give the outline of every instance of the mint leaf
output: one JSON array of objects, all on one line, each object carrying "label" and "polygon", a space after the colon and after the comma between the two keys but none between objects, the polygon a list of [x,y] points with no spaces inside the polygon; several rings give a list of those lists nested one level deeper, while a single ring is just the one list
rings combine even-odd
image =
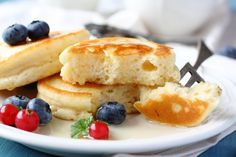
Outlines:
[{"label": "mint leaf", "polygon": [[76,121],[72,126],[71,124],[71,137],[74,138],[82,138],[88,135],[88,131],[89,127],[93,121],[93,116],[91,116],[86,119],[80,119]]}]

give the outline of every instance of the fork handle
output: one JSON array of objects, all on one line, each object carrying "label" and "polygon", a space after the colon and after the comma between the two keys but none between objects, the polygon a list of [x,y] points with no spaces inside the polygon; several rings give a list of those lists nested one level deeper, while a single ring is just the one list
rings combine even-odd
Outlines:
[{"label": "fork handle", "polygon": [[197,59],[193,67],[194,67],[195,70],[197,70],[202,63],[208,58],[213,55],[213,52],[208,48],[203,40],[200,40],[199,45],[198,43],[199,50],[199,54]]}]

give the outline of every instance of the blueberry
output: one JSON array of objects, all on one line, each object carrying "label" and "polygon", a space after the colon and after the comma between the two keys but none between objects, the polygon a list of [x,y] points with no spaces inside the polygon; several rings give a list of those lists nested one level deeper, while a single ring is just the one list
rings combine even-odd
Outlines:
[{"label": "blueberry", "polygon": [[33,99],[28,103],[27,108],[33,110],[38,113],[38,115],[40,119],[40,124],[48,124],[52,119],[52,115],[50,107],[48,103],[43,100],[39,98],[35,98]]},{"label": "blueberry", "polygon": [[232,58],[236,59],[236,48],[231,46],[226,46],[224,47],[218,51],[218,54],[226,56]]},{"label": "blueberry", "polygon": [[30,39],[35,40],[43,38],[48,37],[49,31],[49,26],[46,22],[37,20],[38,21],[32,21],[28,26],[28,35]]},{"label": "blueberry", "polygon": [[14,24],[6,28],[3,32],[2,37],[5,42],[10,45],[16,45],[22,42],[22,41],[26,41],[27,35],[28,37],[28,32],[27,28],[23,25],[19,24]]},{"label": "blueberry", "polygon": [[24,109],[26,108],[28,103],[30,100],[28,97],[19,95],[15,95],[17,96],[12,96],[7,98],[7,99],[4,100],[2,105],[11,104],[12,104],[18,107],[19,108]]},{"label": "blueberry", "polygon": [[108,123],[109,124],[116,124],[114,125],[120,124],[125,120],[126,116],[126,111],[124,105],[121,104],[117,102],[109,102],[102,104],[100,108],[97,111],[96,116],[97,120],[100,120]]}]

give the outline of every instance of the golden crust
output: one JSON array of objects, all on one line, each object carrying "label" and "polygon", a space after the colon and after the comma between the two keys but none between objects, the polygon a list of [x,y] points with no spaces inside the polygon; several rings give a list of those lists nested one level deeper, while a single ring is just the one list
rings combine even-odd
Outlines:
[{"label": "golden crust", "polygon": [[143,104],[136,103],[135,106],[137,110],[141,112],[149,118],[153,120],[174,125],[178,125],[191,126],[199,123],[199,120],[202,116],[206,110],[209,110],[209,103],[205,101],[199,100],[192,101],[188,99],[184,99],[182,98],[178,95],[177,94],[173,95],[167,95],[163,94],[162,96],[161,94],[161,99],[157,101],[155,100],[149,100],[142,105]]},{"label": "golden crust", "polygon": [[113,55],[121,56],[128,55],[139,54],[141,55],[148,54],[152,53],[158,56],[161,56],[170,55],[172,50],[168,47],[164,45],[155,43],[150,41],[142,40],[133,38],[115,37],[112,37],[108,38],[103,38],[92,40],[81,42],[78,44],[73,46],[68,49],[71,53],[83,53],[89,50],[97,54],[102,54],[106,55],[107,52],[110,52],[105,50],[110,49],[114,49],[112,52]]}]

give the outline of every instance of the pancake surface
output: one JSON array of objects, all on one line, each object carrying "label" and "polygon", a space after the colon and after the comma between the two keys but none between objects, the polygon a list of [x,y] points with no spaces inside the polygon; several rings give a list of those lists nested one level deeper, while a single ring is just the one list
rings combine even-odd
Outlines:
[{"label": "pancake surface", "polygon": [[49,103],[54,115],[59,118],[67,120],[75,120],[80,117],[89,113],[95,113],[100,104],[109,101],[117,101],[125,105],[127,113],[133,113],[138,111],[133,107],[133,103],[139,99],[139,91],[137,86],[133,85],[102,85],[87,83],[84,85],[74,84],[74,85],[67,82],[63,81],[59,75],[55,75],[50,77],[49,77],[39,81],[38,84],[38,97],[44,100]]},{"label": "pancake surface", "polygon": [[38,80],[59,72],[62,66],[59,61],[59,54],[67,47],[78,42],[89,39],[89,34],[87,30],[79,30],[81,31],[69,32],[57,32],[51,33],[49,37],[36,41],[32,42],[28,42],[25,44],[13,46],[10,46],[5,43],[0,43],[0,90],[5,89],[11,90],[18,87],[34,82]]},{"label": "pancake surface", "polygon": [[209,83],[204,83],[202,82],[190,88],[180,86],[180,85],[173,83],[166,83],[166,85],[150,91],[150,89],[141,89],[140,94],[141,92],[141,101],[134,104],[135,108],[140,112],[150,119],[156,121],[173,125],[191,126],[195,126],[201,123],[215,108],[219,102],[220,97],[221,93],[221,89],[217,85]]},{"label": "pancake surface", "polygon": [[164,85],[165,82],[178,82],[180,77],[179,71],[175,65],[175,56],[171,48],[167,47],[167,46],[155,43],[149,41],[131,38],[112,37],[110,38],[102,38],[78,43],[65,49],[60,56],[60,61],[63,65],[61,73],[63,80],[73,83],[78,83],[82,85],[88,82],[93,82],[99,84],[111,85],[114,84],[135,84],[152,86],[155,85]]}]

